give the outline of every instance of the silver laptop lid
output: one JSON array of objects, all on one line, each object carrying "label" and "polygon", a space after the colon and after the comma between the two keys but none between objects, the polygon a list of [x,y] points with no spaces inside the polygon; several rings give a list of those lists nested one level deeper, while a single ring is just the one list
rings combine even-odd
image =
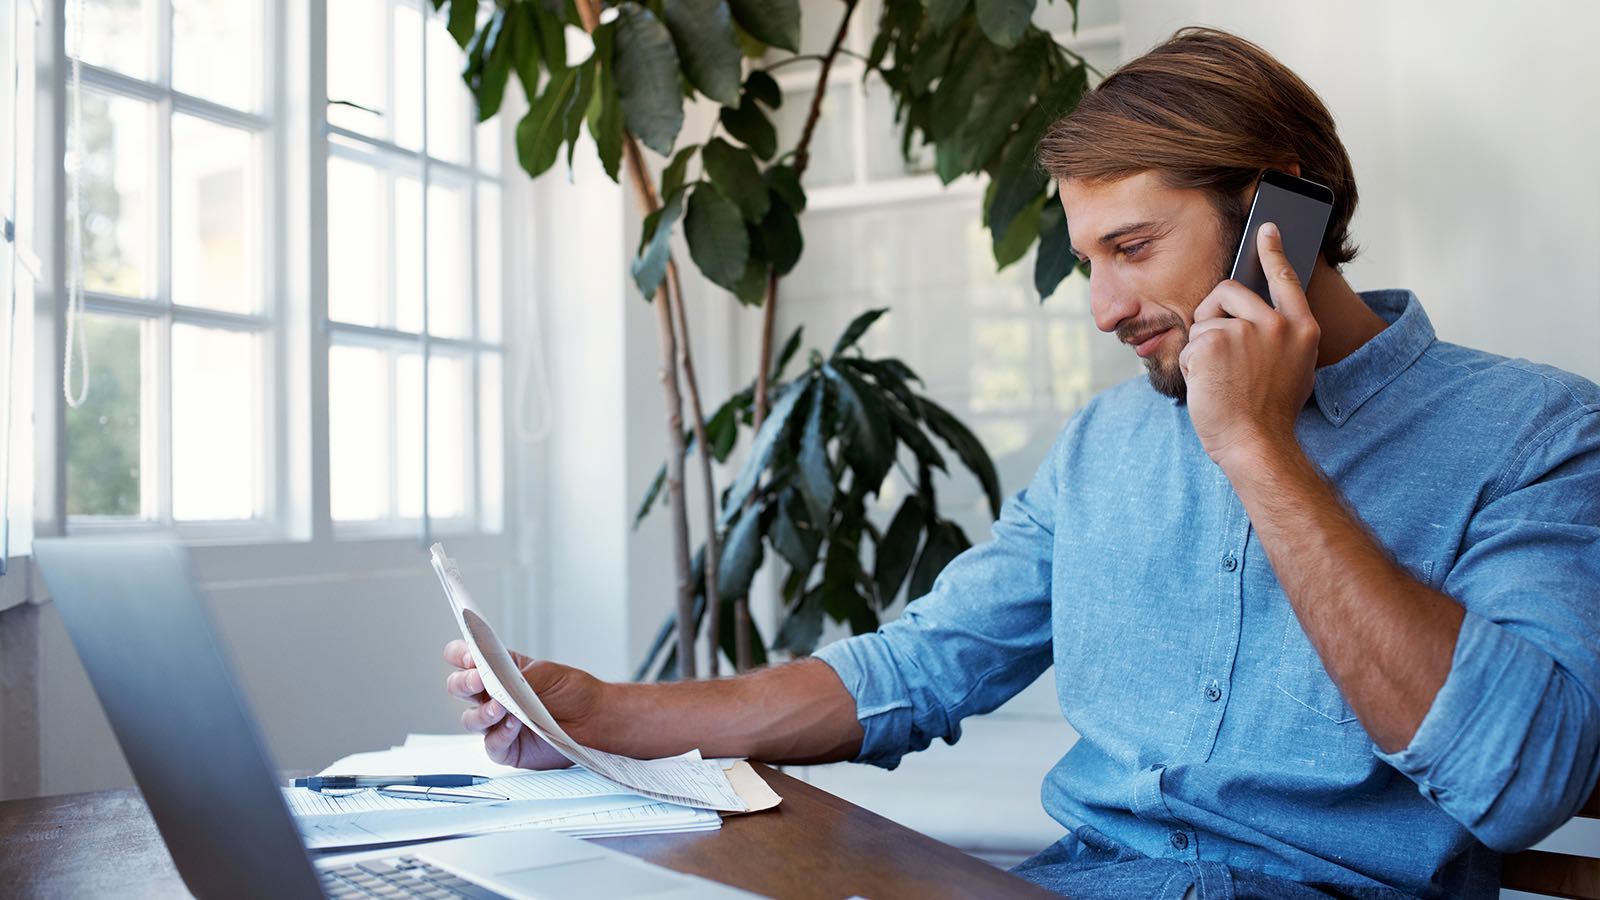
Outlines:
[{"label": "silver laptop lid", "polygon": [[36,539],[33,550],[46,584],[186,887],[197,897],[322,897],[318,879],[283,800],[273,766],[211,624],[182,546],[171,540],[70,538]]}]

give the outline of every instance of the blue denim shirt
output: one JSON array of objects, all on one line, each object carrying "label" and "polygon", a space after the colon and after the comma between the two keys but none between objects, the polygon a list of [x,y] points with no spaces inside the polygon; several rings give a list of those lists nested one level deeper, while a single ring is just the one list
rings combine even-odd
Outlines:
[{"label": "blue denim shirt", "polygon": [[1314,393],[1295,426],[1301,445],[1394,559],[1420,581],[1453,597],[1466,611],[1448,678],[1408,748],[1385,754],[1371,741],[1307,640],[1229,481],[1201,448],[1186,408],[1156,393],[1141,377],[1099,395],[1068,422],[1028,487],[1006,500],[990,541],[963,552],[895,622],[819,650],[853,695],[865,736],[857,761],[888,767],[937,738],[956,742],[962,718],[998,708],[1053,663],[1061,710],[1081,738],[1048,773],[1041,791],[1044,809],[1069,830],[1089,826],[1148,857],[1224,863],[1298,881],[1359,889],[1386,886],[1425,896],[1490,897],[1497,894],[1499,853],[1530,846],[1575,812],[1600,775],[1600,387],[1568,372],[1441,342],[1412,292],[1391,289],[1361,295],[1390,325],[1349,357],[1316,371]]}]

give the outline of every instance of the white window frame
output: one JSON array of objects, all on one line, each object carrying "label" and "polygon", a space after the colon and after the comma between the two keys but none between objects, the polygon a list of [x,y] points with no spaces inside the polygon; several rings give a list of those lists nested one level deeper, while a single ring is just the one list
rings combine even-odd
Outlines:
[{"label": "white window frame", "polygon": [[[172,88],[172,0],[152,0],[155,67],[150,81],[85,62],[81,65],[82,89],[154,105],[153,247],[146,260],[155,266],[154,296],[138,298],[84,290],[84,315],[109,315],[149,324],[141,350],[141,513],[137,518],[93,515],[65,516],[66,534],[93,534],[173,531],[195,540],[235,540],[277,538],[288,532],[284,513],[289,507],[284,430],[278,426],[289,416],[279,384],[283,358],[285,293],[277,273],[283,270],[283,232],[277,206],[270,200],[282,190],[284,165],[280,134],[286,101],[273,74],[282,55],[281,5],[267,0],[256,0],[267,35],[258,63],[260,112],[242,111]],[[172,511],[172,408],[171,333],[178,323],[252,333],[262,344],[260,368],[256,372],[259,395],[250,401],[256,408],[262,456],[255,486],[259,517],[240,521],[176,521]],[[257,276],[262,280],[259,312],[247,314],[172,303],[171,289],[172,121],[177,114],[248,132],[255,143],[258,181],[247,180],[246,210],[255,217]],[[61,72],[70,72],[71,56],[63,56]],[[64,21],[67,0],[55,0]],[[58,463],[66,469],[66,446]]]},{"label": "white window frame", "polygon": [[[402,146],[394,135],[394,119],[387,120],[383,138],[332,124],[322,109],[323,155],[370,166],[389,175],[388,208],[394,210],[393,177],[416,175],[421,196],[422,314],[419,331],[349,323],[330,318],[325,303],[318,319],[332,346],[354,346],[420,354],[423,392],[421,516],[390,515],[379,519],[330,521],[336,538],[378,538],[417,534],[425,545],[435,536],[503,532],[509,505],[509,477],[503,473],[498,507],[492,513],[484,491],[483,362],[486,353],[500,357],[502,411],[508,382],[508,349],[502,340],[506,332],[506,304],[500,303],[499,341],[482,338],[480,248],[479,187],[491,186],[499,192],[502,222],[506,212],[508,148],[502,138],[499,150],[500,174],[479,168],[481,134],[476,126],[469,129],[467,159],[464,165],[429,154],[429,64],[427,19],[439,17],[428,0],[384,0],[385,60],[404,50],[396,45],[394,9],[409,5],[419,9],[426,25],[419,30],[418,58],[421,62],[420,145],[415,149]],[[466,358],[470,401],[467,419],[471,438],[464,515],[441,519],[430,514],[430,469],[431,361],[437,353]],[[430,188],[436,176],[465,190],[469,236],[466,249],[468,337],[448,337],[429,332]],[[390,111],[396,108],[392,65],[386,65],[385,94]],[[387,229],[391,275],[396,258],[393,226]],[[507,419],[501,414],[501,472],[506,473],[504,445]],[[500,251],[501,285],[508,285],[504,240]],[[392,489],[397,462],[392,452],[387,464]],[[327,191],[322,192],[323,229],[327,228]],[[394,291],[391,283],[385,301],[393,311]],[[394,427],[395,401],[391,397],[389,426]],[[327,398],[332,381],[325,378],[321,396]],[[324,84],[326,80],[326,54],[319,62]],[[502,111],[494,121],[501,127],[508,113]],[[496,126],[490,133],[503,138],[505,128]],[[484,527],[490,516],[498,520],[498,527]],[[397,496],[388,497],[391,510],[397,507]],[[393,374],[395,356],[387,360]]]},{"label": "white window frame", "polygon": [[[330,128],[326,122],[326,5],[337,0],[273,0],[266,24],[274,50],[266,55],[266,114],[281,125],[270,139],[267,187],[275,276],[265,302],[279,337],[270,353],[274,447],[279,448],[272,472],[277,507],[272,528],[209,528],[180,523],[174,530],[193,548],[202,576],[218,572],[232,582],[266,586],[360,573],[414,573],[418,554],[441,530],[414,519],[362,528],[335,527],[331,518],[328,443],[328,352],[335,330],[358,341],[360,328],[328,323],[326,183]],[[117,533],[133,540],[161,532],[155,525],[66,524],[66,419],[61,380],[66,301],[67,180],[59,167],[39,167],[35,174],[46,274],[35,301],[34,398],[37,422],[34,459],[34,533],[41,536],[88,532]],[[484,453],[498,453],[502,479],[498,530],[447,527],[451,553],[465,568],[515,564],[522,511],[511,450],[516,444],[511,385],[522,363],[518,346],[435,339],[431,342],[499,352],[501,363],[501,441],[497,447],[473,447],[474,471],[481,480]],[[508,299],[529,295],[534,273],[510,256],[509,248],[531,238],[531,182],[517,174],[509,124],[522,103],[507,90],[507,104],[487,131],[499,145],[501,174],[501,336],[513,336],[523,314]],[[41,0],[46,21],[38,87],[38,144],[60,160],[67,143],[66,0]],[[20,599],[37,602],[44,594],[31,577]],[[27,557],[27,548],[13,546],[13,557]],[[482,400],[482,385],[474,383],[474,400]],[[475,409],[474,430],[483,412]]]}]

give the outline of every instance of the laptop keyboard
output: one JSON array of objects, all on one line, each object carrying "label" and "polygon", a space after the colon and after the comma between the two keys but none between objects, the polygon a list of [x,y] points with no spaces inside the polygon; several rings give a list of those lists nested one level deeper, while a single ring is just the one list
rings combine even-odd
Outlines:
[{"label": "laptop keyboard", "polygon": [[475,900],[492,900],[503,896],[412,856],[400,856],[370,860],[346,866],[319,869],[324,891],[333,900],[376,897],[383,898],[418,897],[434,900],[452,900],[456,898],[471,898]]}]

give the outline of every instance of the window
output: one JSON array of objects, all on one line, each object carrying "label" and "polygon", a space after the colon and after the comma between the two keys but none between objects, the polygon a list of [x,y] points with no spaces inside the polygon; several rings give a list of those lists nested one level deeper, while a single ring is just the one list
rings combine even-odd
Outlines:
[{"label": "window", "polygon": [[[66,509],[71,530],[166,526],[195,537],[410,536],[422,531],[500,532],[504,519],[501,121],[476,126],[472,99],[459,78],[462,53],[424,0],[100,0],[53,0],[66,8],[67,54],[81,60],[81,104],[69,86],[67,171],[81,172],[74,206],[69,183],[67,246],[81,227],[83,311],[73,318],[69,395],[83,401],[65,410]],[[303,14],[327,26],[326,59],[312,60],[275,41]],[[326,150],[326,187],[302,211],[306,174],[291,162]],[[327,266],[299,264],[308,224],[328,241],[308,255]],[[326,335],[327,367],[303,379],[305,362],[321,343]],[[324,452],[329,472],[323,489],[301,474]],[[313,70],[310,79],[282,73],[290,62]],[[319,117],[307,136],[303,124],[302,110]],[[325,400],[327,431],[314,423]],[[312,98],[300,84],[326,85]]]},{"label": "window", "polygon": [[[806,248],[799,265],[783,283],[776,333],[780,339],[802,321],[811,342],[831,340],[858,312],[887,305],[891,315],[862,340],[865,353],[900,357],[923,377],[930,393],[970,425],[993,456],[1007,494],[1027,483],[1065,420],[1097,392],[1139,372],[1138,362],[1126,350],[1098,337],[1089,312],[1086,279],[1074,274],[1042,305],[1033,284],[1033,251],[997,275],[988,231],[980,223],[981,180],[968,177],[945,188],[934,175],[931,150],[916,150],[909,165],[901,156],[900,125],[894,121],[892,96],[876,77],[863,78],[860,56],[838,56],[811,146],[811,164],[804,178],[810,200],[805,219]],[[1116,66],[1121,49],[1117,4],[1084,0],[1075,36],[1068,5],[1041,6],[1035,20],[1105,73]],[[794,146],[818,77],[815,63],[797,62],[780,68],[775,75],[787,96],[776,114],[780,149]],[[989,532],[989,512],[978,485],[959,469],[941,493],[949,513],[975,540]],[[835,3],[806,4],[801,52],[821,52],[831,40],[841,11]],[[861,55],[868,52],[877,4],[858,9],[846,47]],[[879,501],[886,517],[898,506],[900,487],[891,480]]]},{"label": "window", "polygon": [[413,528],[418,520],[440,529],[501,529],[502,449],[501,203],[499,118],[474,128],[474,101],[459,77],[462,53],[426,0],[344,0],[328,4],[328,271],[330,508],[335,525],[345,534]]},{"label": "window", "polygon": [[83,315],[72,317],[73,343],[69,392],[83,401],[67,410],[67,513],[75,526],[198,523],[267,526],[277,519],[274,472],[282,455],[275,450],[272,377],[280,304],[271,278],[276,251],[267,190],[278,179],[272,151],[276,127],[266,73],[273,47],[263,40],[268,5],[230,0],[66,0],[67,53],[81,61],[81,92],[69,90],[67,171],[76,174],[67,208],[69,259],[80,228]]}]

